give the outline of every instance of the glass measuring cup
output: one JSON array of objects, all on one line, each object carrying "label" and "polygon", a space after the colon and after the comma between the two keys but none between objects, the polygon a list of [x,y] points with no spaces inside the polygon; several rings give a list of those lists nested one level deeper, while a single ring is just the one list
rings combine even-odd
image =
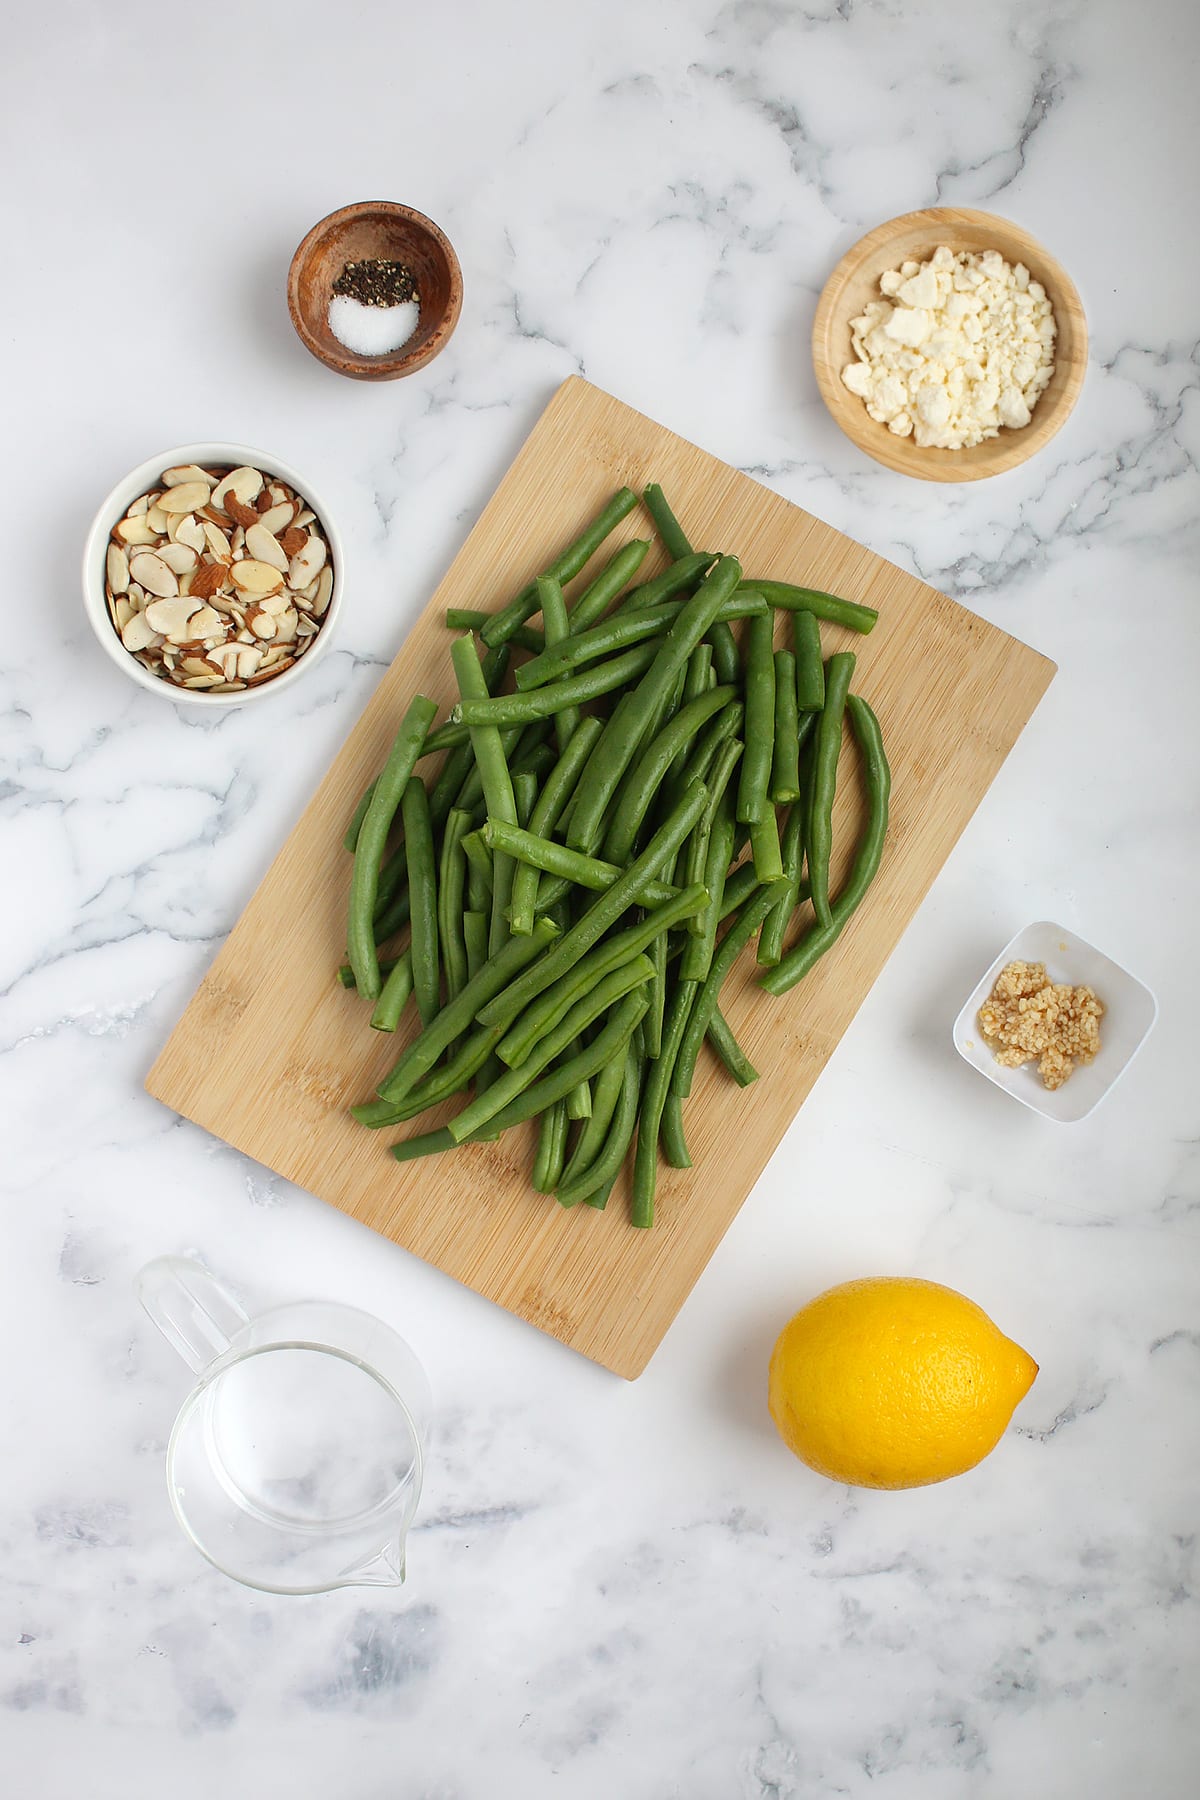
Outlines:
[{"label": "glass measuring cup", "polygon": [[178,1413],[167,1450],[167,1492],[185,1535],[217,1569],[247,1585],[273,1593],[311,1594],[349,1585],[398,1586],[405,1578],[405,1539],[419,1498],[432,1397],[423,1370],[407,1343],[381,1321],[347,1304],[309,1300],[280,1305],[252,1319],[198,1261],[165,1256],[146,1265],[136,1279],[137,1297],[158,1328],[200,1378]]}]

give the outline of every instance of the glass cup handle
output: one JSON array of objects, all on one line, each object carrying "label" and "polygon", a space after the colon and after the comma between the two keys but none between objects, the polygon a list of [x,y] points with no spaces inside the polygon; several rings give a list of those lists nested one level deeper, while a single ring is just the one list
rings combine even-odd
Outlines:
[{"label": "glass cup handle", "polygon": [[163,1335],[193,1371],[199,1374],[228,1349],[233,1339],[250,1321],[238,1302],[193,1258],[166,1256],[149,1261],[136,1276],[135,1289],[141,1304]]}]

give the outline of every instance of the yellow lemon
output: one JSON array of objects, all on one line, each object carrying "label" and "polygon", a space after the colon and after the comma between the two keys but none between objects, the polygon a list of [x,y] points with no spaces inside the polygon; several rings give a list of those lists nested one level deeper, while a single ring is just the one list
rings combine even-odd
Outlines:
[{"label": "yellow lemon", "polygon": [[994,1448],[1039,1370],[1030,1356],[1002,1333],[976,1304],[943,1285],[911,1277],[878,1277],[853,1281],[830,1289],[801,1309],[780,1333],[770,1361],[769,1401],[772,1417],[787,1446],[806,1464],[835,1481],[864,1487],[898,1489],[938,1482],[971,1469]]}]

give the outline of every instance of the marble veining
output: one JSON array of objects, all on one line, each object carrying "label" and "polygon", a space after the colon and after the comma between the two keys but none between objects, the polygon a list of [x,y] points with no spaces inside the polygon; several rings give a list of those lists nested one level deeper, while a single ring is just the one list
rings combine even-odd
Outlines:
[{"label": "marble veining", "polygon": [[[0,1070],[5,1112],[3,1297],[5,1477],[0,1505],[0,1767],[5,1794],[116,1800],[287,1792],[297,1800],[1015,1800],[1185,1800],[1196,1768],[1199,1123],[1192,1028],[1200,992],[1189,910],[1196,887],[1200,342],[1200,260],[1185,201],[1196,160],[1200,20],[1188,0],[1000,0],[985,10],[930,0],[594,0],[346,9],[200,8],[51,0],[8,21],[0,86],[4,162],[7,623],[0,665]],[[152,1103],[140,1085],[154,1054],[555,385],[574,371],[617,394],[1054,657],[1059,676],[646,1375],[627,1387]],[[170,1517],[161,1465],[188,1375],[133,1302],[138,1266],[168,1250],[200,1254],[258,1306],[317,1291],[390,1318],[429,1367],[437,1413],[406,1587],[278,1601],[228,1583],[191,1551]],[[824,414],[807,355],[814,303],[831,266],[864,231],[893,214],[935,204],[991,207],[1045,240],[1075,277],[1088,314],[1092,356],[1079,408],[1042,456],[1000,480],[952,488],[915,483],[864,460]],[[77,552],[101,493],[156,448],[214,434],[277,450],[328,495],[346,541],[351,593],[336,645],[304,684],[260,707],[199,717],[125,684],[94,647],[78,603]],[[1042,1372],[997,1454],[960,1482],[893,1496],[836,1489],[780,1447],[763,1405],[769,1345],[792,1309],[838,1278],[910,1270],[967,1291],[1036,1356]],[[1062,918],[1157,989],[1162,1015],[1141,1058],[1091,1121],[1063,1130],[1023,1115],[953,1056],[950,1022],[999,944],[1034,917]],[[288,326],[282,283],[293,245],[332,206],[378,194],[416,204],[448,230],[466,272],[464,316],[449,349],[417,378],[374,388],[340,381],[307,357]]]}]

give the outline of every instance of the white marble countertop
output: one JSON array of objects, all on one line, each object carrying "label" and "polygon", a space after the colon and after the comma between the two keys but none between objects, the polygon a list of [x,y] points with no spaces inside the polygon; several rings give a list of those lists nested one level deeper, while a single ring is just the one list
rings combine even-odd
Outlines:
[{"label": "white marble countertop", "polygon": [[[295,1800],[663,1800],[1180,1798],[1195,1791],[1197,1408],[1197,873],[1198,252],[1184,197],[1199,158],[1196,11],[1186,0],[1003,0],[984,10],[930,0],[690,0],[322,7],[48,3],[9,18],[4,53],[7,633],[0,677],[5,1245],[0,1760],[7,1794],[99,1800],[288,1794]],[[645,1376],[623,1384],[158,1107],[140,1085],[158,1047],[556,383],[575,369],[1049,653],[1061,673]],[[431,1371],[439,1421],[405,1589],[274,1600],[223,1580],[178,1535],[163,1492],[162,1451],[187,1375],[133,1304],[132,1276],[147,1257],[192,1247],[260,1303],[316,1291],[373,1309],[407,1334]],[[870,463],[837,432],[817,397],[807,345],[816,294],[838,256],[880,219],[942,200],[1013,217],[1056,252],[1080,286],[1093,338],[1084,396],[1064,432],[1024,470],[977,486],[920,485]],[[335,652],[288,697],[212,720],[135,689],[103,660],[80,611],[76,556],[90,512],[115,478],[156,449],[211,435],[263,445],[308,471],[339,512],[353,583]],[[897,1495],[839,1489],[802,1468],[777,1442],[763,1404],[768,1346],[794,1307],[833,1281],[869,1272],[917,1272],[968,1292],[1038,1358],[1042,1373],[997,1453],[960,1481]],[[1016,927],[1043,916],[1077,929],[1157,989],[1162,1016],[1138,1063],[1092,1120],[1060,1129],[1023,1112],[954,1057],[949,1028],[963,996]],[[321,369],[293,337],[283,299],[289,253],[312,222],[344,201],[385,195],[436,217],[460,251],[467,298],[455,340],[420,376],[360,386]]]}]

